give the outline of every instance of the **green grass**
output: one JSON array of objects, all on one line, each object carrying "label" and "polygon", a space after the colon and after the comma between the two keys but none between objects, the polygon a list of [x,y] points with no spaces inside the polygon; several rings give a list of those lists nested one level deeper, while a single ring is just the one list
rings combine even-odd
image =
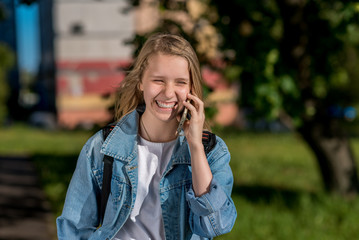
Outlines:
[{"label": "green grass", "polygon": [[[294,134],[238,133],[227,134],[219,134],[226,141],[232,156],[231,166],[234,174],[235,186],[232,194],[238,213],[238,217],[232,232],[216,239],[274,240],[297,239],[334,240],[357,239],[359,235],[359,230],[357,226],[359,206],[359,198],[352,200],[346,200],[337,196],[330,196],[323,191],[323,187],[315,159],[311,152],[300,138]],[[359,139],[355,138],[351,141],[357,159],[359,155]]]},{"label": "green grass", "polygon": [[[357,226],[359,207],[359,198],[348,200],[326,194],[323,188],[316,162],[310,151],[297,135],[291,134],[269,134],[265,133],[221,132],[220,136],[226,141],[232,156],[231,165],[234,175],[235,184],[232,195],[238,212],[238,217],[232,232],[215,239],[276,240],[289,239],[348,240],[357,239],[359,235],[359,230]],[[93,132],[85,131],[56,131],[52,132],[20,126],[0,130],[0,155],[28,155],[34,160],[38,168],[45,191],[53,207],[55,216],[60,214],[69,181],[76,164],[77,157],[83,145]],[[352,145],[355,154],[359,159],[359,138],[353,138]]]},{"label": "green grass", "polygon": [[228,146],[232,156],[231,166],[235,176],[235,184],[239,186],[257,185],[262,186],[274,186],[278,188],[302,189],[308,191],[316,191],[322,189],[320,176],[318,174],[317,166],[314,157],[301,140],[297,136],[292,134],[240,133],[236,134],[222,136]]}]

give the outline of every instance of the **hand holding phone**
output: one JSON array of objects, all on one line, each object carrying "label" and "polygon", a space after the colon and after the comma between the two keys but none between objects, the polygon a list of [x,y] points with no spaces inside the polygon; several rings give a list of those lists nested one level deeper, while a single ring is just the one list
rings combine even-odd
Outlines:
[{"label": "hand holding phone", "polygon": [[[176,135],[178,135],[181,131],[183,127],[183,125],[186,120],[186,119],[190,120],[190,114],[188,113],[188,109],[185,107],[180,120],[179,125],[176,132]],[[189,99],[185,101],[189,103],[190,101]]]}]

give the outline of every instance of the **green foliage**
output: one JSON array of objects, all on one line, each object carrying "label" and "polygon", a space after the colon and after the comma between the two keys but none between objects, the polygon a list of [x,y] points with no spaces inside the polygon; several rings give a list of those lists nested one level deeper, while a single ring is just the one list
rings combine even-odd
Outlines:
[{"label": "green foliage", "polygon": [[14,63],[15,59],[15,58],[12,52],[9,47],[8,47],[4,44],[0,43],[0,126],[2,125],[7,115],[7,104],[6,104],[8,97],[9,89],[7,80],[7,76],[8,70],[10,70]]},{"label": "green foliage", "polygon": [[[291,4],[273,0],[247,1],[242,0],[230,1],[211,0],[211,4],[217,8],[220,21],[215,24],[222,37],[221,49],[224,53],[229,52],[236,57],[225,58],[231,67],[236,66],[242,70],[238,79],[242,82],[242,106],[254,107],[257,115],[277,118],[283,110],[294,119],[299,119],[313,111],[305,105],[306,99],[311,98],[317,102],[316,106],[328,107],[334,104],[345,105],[351,104],[359,101],[357,93],[359,89],[359,73],[358,68],[353,66],[359,64],[358,56],[359,50],[359,5],[357,1],[334,1],[314,0],[305,2],[304,5]],[[290,11],[294,13],[296,9],[302,9],[297,13],[302,12],[295,21],[301,21],[302,33],[293,32],[291,37],[287,31],[295,23],[286,21],[285,14]],[[296,53],[299,59],[306,57],[308,62],[301,62],[297,69],[291,59]],[[288,46],[297,46],[297,53],[288,51],[292,51]],[[307,74],[309,79],[303,81],[302,74]],[[314,109],[314,113],[318,112]]]},{"label": "green foliage", "polygon": [[236,66],[229,66],[224,69],[224,76],[227,80],[231,82],[238,81],[239,78],[243,70],[241,67],[234,65]]}]

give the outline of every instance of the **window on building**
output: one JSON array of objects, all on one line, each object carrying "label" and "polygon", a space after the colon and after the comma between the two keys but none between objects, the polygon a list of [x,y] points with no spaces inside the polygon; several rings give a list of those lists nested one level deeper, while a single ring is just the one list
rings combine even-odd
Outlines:
[{"label": "window on building", "polygon": [[84,34],[84,28],[82,24],[78,22],[77,23],[73,23],[70,28],[70,30],[71,34],[76,35],[80,35]]}]

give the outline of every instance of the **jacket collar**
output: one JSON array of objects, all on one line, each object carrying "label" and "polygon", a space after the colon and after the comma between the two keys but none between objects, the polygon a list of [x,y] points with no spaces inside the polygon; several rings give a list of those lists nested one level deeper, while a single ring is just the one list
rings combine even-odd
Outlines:
[{"label": "jacket collar", "polygon": [[[124,116],[116,125],[106,139],[103,144],[101,148],[101,153],[112,157],[116,160],[126,161],[129,162],[136,158],[138,149],[137,147],[138,139],[137,141],[138,132],[139,118],[142,113],[142,109],[137,109]],[[175,145],[171,159],[172,164],[190,164],[190,153],[188,145],[185,136],[179,136]]]}]

